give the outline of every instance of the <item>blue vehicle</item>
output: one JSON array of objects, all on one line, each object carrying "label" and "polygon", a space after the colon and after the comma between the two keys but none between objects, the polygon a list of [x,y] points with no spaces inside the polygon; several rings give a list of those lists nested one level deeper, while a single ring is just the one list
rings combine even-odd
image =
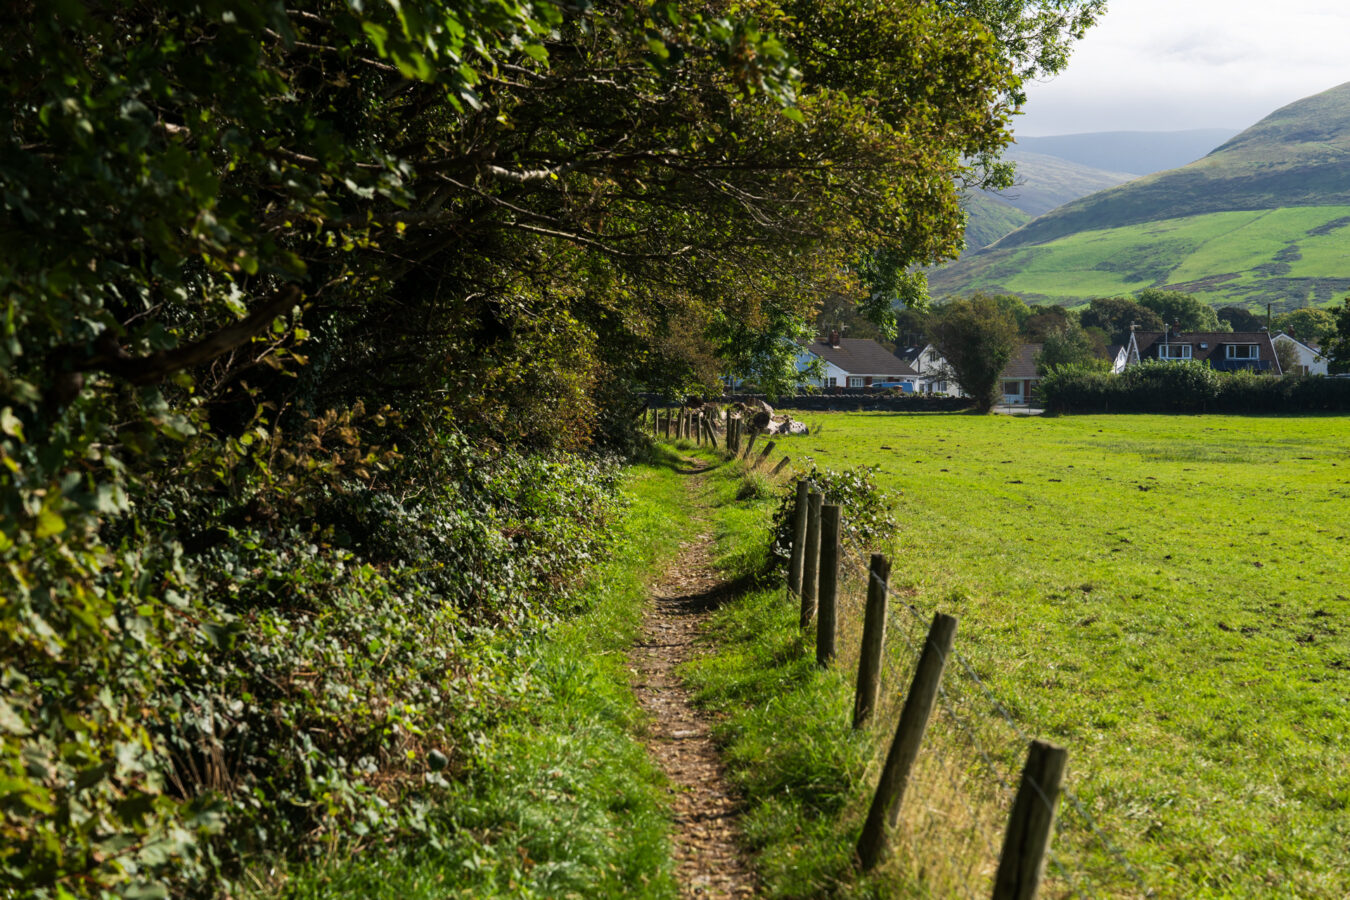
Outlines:
[{"label": "blue vehicle", "polygon": [[885,382],[875,382],[869,387],[874,390],[898,389],[905,393],[915,393],[915,386],[913,382],[905,381],[887,381]]}]

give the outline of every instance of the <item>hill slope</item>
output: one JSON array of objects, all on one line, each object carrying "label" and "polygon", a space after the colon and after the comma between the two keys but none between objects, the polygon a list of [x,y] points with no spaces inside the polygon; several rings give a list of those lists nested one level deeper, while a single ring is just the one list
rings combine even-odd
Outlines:
[{"label": "hill slope", "polygon": [[1350,83],[1284,107],[1197,161],[1182,168],[1149,176],[1066,204],[931,276],[935,293],[961,293],[976,289],[1004,291],[1066,303],[1082,302],[1094,296],[1161,286],[1192,290],[1211,302],[1274,303],[1283,308],[1330,301],[1350,289],[1350,243],[1343,228],[1350,224]]},{"label": "hill slope", "polygon": [[966,233],[968,247],[973,250],[990,244],[1042,214],[1071,201],[1122,183],[1136,177],[1128,173],[1104,171],[1052,156],[1028,152],[1013,146],[1005,155],[1017,165],[1016,184],[1011,188],[997,192],[978,191],[969,196],[963,204],[970,217]]}]

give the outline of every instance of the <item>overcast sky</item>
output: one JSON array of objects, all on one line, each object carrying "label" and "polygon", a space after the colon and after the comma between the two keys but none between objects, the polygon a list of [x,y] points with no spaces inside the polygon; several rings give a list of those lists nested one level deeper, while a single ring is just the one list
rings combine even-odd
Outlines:
[{"label": "overcast sky", "polygon": [[1350,81],[1350,0],[1110,0],[1107,14],[1076,48],[1067,69],[1053,80],[1029,85],[1026,112],[1016,123],[1016,134],[1034,136],[1102,131],[1165,131],[1204,128],[1244,129],[1280,106]]}]

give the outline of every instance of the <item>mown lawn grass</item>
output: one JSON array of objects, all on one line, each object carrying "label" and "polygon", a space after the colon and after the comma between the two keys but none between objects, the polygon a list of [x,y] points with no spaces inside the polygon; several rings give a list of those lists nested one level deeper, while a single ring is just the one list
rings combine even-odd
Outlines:
[{"label": "mown lawn grass", "polygon": [[[796,443],[793,452],[828,468],[877,465],[881,483],[896,491],[903,525],[891,583],[926,614],[938,609],[961,617],[959,648],[1027,730],[1071,749],[1071,787],[1159,896],[1345,897],[1350,891],[1350,586],[1350,418],[1117,417],[1017,418],[959,415],[803,414],[823,430]],[[1129,884],[1104,872],[1118,864],[1101,852],[1081,865],[1103,869],[1099,882]],[[1068,834],[1066,852],[1082,837]]]},{"label": "mown lawn grass", "polygon": [[664,778],[651,762],[640,739],[642,715],[631,692],[626,652],[639,634],[649,579],[696,527],[678,455],[661,450],[653,464],[632,467],[625,493],[631,502],[618,523],[613,553],[593,572],[582,600],[586,611],[526,641],[498,648],[500,669],[516,673],[518,701],[468,754],[472,762],[457,782],[452,800],[437,814],[454,821],[454,836],[427,847],[414,835],[404,847],[368,849],[281,874],[258,874],[259,897],[394,900],[497,897],[558,898],[628,897],[669,898],[679,894],[670,863]]}]

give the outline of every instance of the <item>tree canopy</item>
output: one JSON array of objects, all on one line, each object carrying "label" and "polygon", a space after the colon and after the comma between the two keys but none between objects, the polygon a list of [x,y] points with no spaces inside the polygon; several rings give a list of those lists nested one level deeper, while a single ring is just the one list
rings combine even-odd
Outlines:
[{"label": "tree canopy", "polygon": [[[356,618],[387,636],[424,628],[442,654],[459,633],[529,618],[508,599],[553,584],[565,568],[516,564],[513,552],[553,528],[553,548],[586,516],[497,513],[554,476],[523,454],[622,442],[642,390],[680,393],[726,373],[784,375],[797,336],[827,290],[859,293],[857,259],[870,251],[896,272],[952,257],[962,241],[958,185],[994,177],[1025,77],[1062,66],[1065,49],[1101,9],[1101,0],[869,0],[659,3],[402,0],[399,4],[320,0],[294,8],[268,0],[198,0],[185,4],[65,1],[11,5],[0,31],[0,297],[0,609],[0,748],[14,801],[0,813],[0,885],[48,892],[159,889],[158,879],[205,879],[260,842],[284,852],[349,821],[380,817],[381,791],[426,783],[385,739],[393,726],[370,708],[368,730],[341,727],[276,668],[308,652],[337,695],[382,695],[388,684],[419,685],[418,728],[445,728],[450,662],[373,682],[365,641],[329,632]],[[220,812],[216,784],[190,776],[197,753],[224,752],[212,727],[228,728],[239,791],[268,801]],[[369,740],[385,768],[378,789],[345,768]],[[262,699],[236,707],[226,689]]]},{"label": "tree canopy", "polygon": [[935,310],[930,323],[930,338],[951,369],[952,378],[974,401],[979,410],[986,412],[992,409],[998,398],[999,377],[1014,352],[1019,339],[1016,318],[996,298],[985,295],[976,295],[968,299],[952,300]]}]

